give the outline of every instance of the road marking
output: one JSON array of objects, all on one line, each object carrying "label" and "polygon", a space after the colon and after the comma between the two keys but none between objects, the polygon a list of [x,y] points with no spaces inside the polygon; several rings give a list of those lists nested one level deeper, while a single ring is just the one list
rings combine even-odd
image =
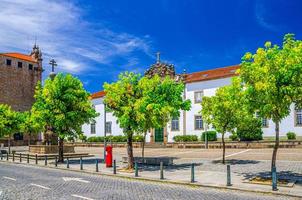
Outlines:
[{"label": "road marking", "polygon": [[71,196],[83,199],[88,200],[94,200],[94,199],[82,196],[74,194],[71,195]]},{"label": "road marking", "polygon": [[63,177],[63,180],[67,182],[68,181],[76,181],[86,183],[90,183],[90,181],[84,180],[82,178],[68,177]]},{"label": "road marking", "polygon": [[5,179],[16,181],[16,179],[14,178],[3,176],[4,180]]},{"label": "road marking", "polygon": [[[229,157],[240,154],[250,151],[252,149],[248,149],[243,151],[242,151],[228,155],[225,156],[225,158]],[[215,158],[214,160],[219,160],[223,158],[221,157],[217,157],[219,158]]]},{"label": "road marking", "polygon": [[49,190],[51,188],[44,186],[32,183],[29,185],[34,186],[45,189]]}]

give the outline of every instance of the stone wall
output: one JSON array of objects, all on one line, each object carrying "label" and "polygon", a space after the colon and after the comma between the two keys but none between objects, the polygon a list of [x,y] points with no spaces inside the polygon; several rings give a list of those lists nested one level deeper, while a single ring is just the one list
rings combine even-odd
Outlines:
[{"label": "stone wall", "polygon": [[[274,146],[274,141],[256,141],[252,142],[226,142],[226,148],[251,149],[269,148],[273,148]],[[187,142],[183,143],[179,142],[180,143],[173,142],[175,143],[166,143],[168,144],[160,143],[146,143],[145,147],[148,148],[205,148],[205,143],[203,142]],[[280,148],[302,148],[302,141],[298,140],[294,140],[292,141],[280,141],[279,149]],[[79,142],[75,143],[71,143],[75,146],[78,147],[102,147],[105,145],[102,143],[82,143]],[[208,143],[208,147],[209,149],[218,148],[222,148],[222,142],[210,142]],[[127,144],[125,143],[112,143],[113,148],[126,148]],[[141,148],[141,143],[133,143],[133,148]]]},{"label": "stone wall", "polygon": [[[0,54],[0,104],[7,104],[11,106],[14,110],[19,111],[24,111],[30,109],[34,101],[34,93],[37,82],[41,80],[42,69],[39,63],[29,62],[22,60],[9,57]],[[6,59],[12,60],[11,66],[6,66]],[[22,69],[17,67],[18,62],[23,62]],[[28,67],[28,63],[33,65],[33,69],[31,71]]]},{"label": "stone wall", "polygon": [[[48,145],[50,146],[44,145],[31,145],[29,148],[29,152],[35,154],[57,154],[59,150],[58,146],[56,145]],[[63,149],[64,153],[75,153],[73,145],[64,145]]]}]

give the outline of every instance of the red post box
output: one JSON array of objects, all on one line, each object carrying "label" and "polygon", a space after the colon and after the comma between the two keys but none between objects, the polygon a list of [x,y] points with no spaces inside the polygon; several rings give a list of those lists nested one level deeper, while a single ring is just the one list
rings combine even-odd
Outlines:
[{"label": "red post box", "polygon": [[112,156],[113,158],[112,153],[112,146],[106,146],[106,167],[112,167],[112,159],[113,161]]}]

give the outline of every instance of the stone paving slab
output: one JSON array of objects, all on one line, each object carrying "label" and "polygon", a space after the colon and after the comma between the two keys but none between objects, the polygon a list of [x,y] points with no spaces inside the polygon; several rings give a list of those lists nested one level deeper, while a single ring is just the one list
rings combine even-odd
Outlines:
[{"label": "stone paving slab", "polygon": [[[219,163],[213,163],[208,161],[195,166],[195,184],[208,185],[206,186],[225,187],[226,185],[226,166]],[[255,168],[253,173],[248,173],[242,167],[252,170],[252,168],[246,166],[250,164],[239,165],[239,164],[231,167],[232,187],[246,190],[271,191],[271,186],[265,185],[252,184],[244,183],[246,179],[251,177],[253,175],[257,175],[257,172],[265,171],[265,170],[271,163],[263,161],[256,164],[259,166]],[[164,174],[165,181],[172,181],[186,183],[190,184],[191,172],[190,165],[185,165],[181,166],[177,166],[165,167]],[[302,190],[301,165],[300,163],[295,167],[291,166],[290,170],[298,170],[296,178],[298,182],[293,188],[279,187],[279,192],[287,194],[297,195],[302,197]],[[160,172],[158,166],[139,166],[139,177],[149,179],[160,181]],[[96,172],[95,159],[83,159],[83,171],[88,172]],[[129,173],[122,172],[118,171],[126,165],[118,161],[117,166],[117,175],[134,178],[134,173]],[[98,166],[99,170],[98,174],[113,174],[113,169],[104,167],[106,165],[100,162]],[[79,159],[70,159],[69,169],[80,171]],[[282,169],[282,167],[289,169],[290,165],[282,163],[281,166],[279,162],[278,166]],[[58,164],[58,168],[65,169],[67,168],[66,162],[62,164]],[[55,167],[53,161],[48,161],[47,166]],[[38,165],[41,166],[45,166],[45,162],[39,160]],[[35,165],[35,161],[30,159],[30,164]],[[14,162],[19,164],[19,159]],[[26,163],[25,159],[22,163]],[[286,175],[291,175],[286,172]],[[246,172],[249,176],[245,175]]]}]

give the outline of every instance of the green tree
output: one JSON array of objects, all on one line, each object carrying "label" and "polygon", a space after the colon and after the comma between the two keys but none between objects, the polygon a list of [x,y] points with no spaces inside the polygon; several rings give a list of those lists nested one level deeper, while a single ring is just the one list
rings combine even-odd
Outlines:
[{"label": "green tree", "polygon": [[29,111],[25,111],[27,112],[20,113],[20,117],[22,118],[20,126],[20,131],[24,134],[28,134],[28,146],[30,146],[31,142],[32,133],[33,134],[37,134],[43,130],[45,124],[44,123],[41,119],[34,115],[35,114]]},{"label": "green tree", "polygon": [[142,93],[138,86],[138,83],[141,77],[139,74],[136,74],[127,72],[119,75],[119,79],[115,82],[110,84],[106,83],[105,82],[104,87],[106,94],[104,101],[107,107],[113,111],[113,115],[118,119],[119,126],[123,129],[123,133],[127,136],[127,143],[128,165],[128,169],[133,169],[134,158],[133,157],[133,145],[132,147],[133,137],[134,133],[139,132],[139,123],[137,119],[137,112],[135,106],[138,100],[142,97]]},{"label": "green tree", "polygon": [[241,141],[248,141],[261,140],[263,139],[262,135],[263,135],[261,119],[257,117],[253,116],[252,118],[250,114],[249,115],[243,116],[242,116],[241,120],[239,120],[236,127],[236,131],[235,133]]},{"label": "green tree", "polygon": [[4,104],[0,104],[0,137],[7,137],[8,139],[8,146],[9,154],[11,151],[11,139],[12,135],[18,132],[19,132],[20,128],[20,126],[19,126],[22,119],[20,114],[19,113],[12,110],[10,106]]},{"label": "green tree", "polygon": [[293,34],[287,34],[284,38],[282,48],[276,45],[272,46],[270,42],[266,42],[264,48],[259,48],[255,54],[246,53],[242,59],[240,73],[242,80],[245,85],[247,93],[247,98],[250,106],[253,110],[258,112],[261,117],[272,119],[275,125],[275,144],[273,152],[271,165],[272,169],[276,166],[276,158],[279,145],[279,126],[282,120],[283,119],[290,114],[290,104],[295,103],[297,107],[301,108],[302,96],[302,41],[295,39]]},{"label": "green tree", "polygon": [[136,104],[137,114],[137,118],[139,123],[139,127],[140,131],[144,134],[144,138],[142,148],[142,157],[144,157],[144,146],[146,137],[146,133],[153,128],[161,128],[165,126],[173,117],[179,117],[180,113],[180,110],[189,110],[191,107],[191,100],[183,100],[184,84],[180,82],[177,82],[169,77],[161,78],[157,75],[151,78],[147,77],[143,77],[139,82],[139,87],[142,92],[142,97],[138,100]]},{"label": "green tree", "polygon": [[52,131],[58,135],[59,141],[59,162],[63,162],[63,146],[65,138],[76,137],[82,132],[81,130],[83,123],[88,123],[96,117],[97,115],[89,99],[89,94],[83,87],[83,85],[80,80],[76,78],[69,74],[66,75],[62,74],[57,74],[53,80],[49,79],[46,80],[43,89],[40,84],[37,87],[36,93],[35,95],[36,101],[33,106],[32,111],[33,114],[43,121],[43,124],[46,124],[47,127],[51,127]]},{"label": "green tree", "polygon": [[214,126],[217,131],[222,134],[223,153],[222,160],[223,164],[225,164],[225,142],[224,137],[226,132],[233,132],[236,128],[240,120],[244,117],[251,116],[244,107],[245,104],[244,99],[244,91],[241,84],[239,78],[234,78],[231,85],[222,87],[217,90],[215,95],[210,97],[203,97],[202,102],[202,111],[201,109],[202,116],[205,122]]},{"label": "green tree", "polygon": [[183,101],[182,97],[182,93],[184,89],[184,85],[181,83],[177,83],[169,77],[162,79],[157,76],[150,78],[145,77],[143,78],[138,74],[127,72],[120,74],[118,81],[111,84],[105,83],[104,86],[106,94],[105,99],[106,105],[113,111],[113,115],[118,118],[118,122],[124,133],[127,137],[128,169],[133,169],[133,152],[132,143],[134,134],[144,133],[144,135],[152,128],[161,127],[165,126],[172,116],[179,116],[179,110],[190,110],[190,100]]}]

